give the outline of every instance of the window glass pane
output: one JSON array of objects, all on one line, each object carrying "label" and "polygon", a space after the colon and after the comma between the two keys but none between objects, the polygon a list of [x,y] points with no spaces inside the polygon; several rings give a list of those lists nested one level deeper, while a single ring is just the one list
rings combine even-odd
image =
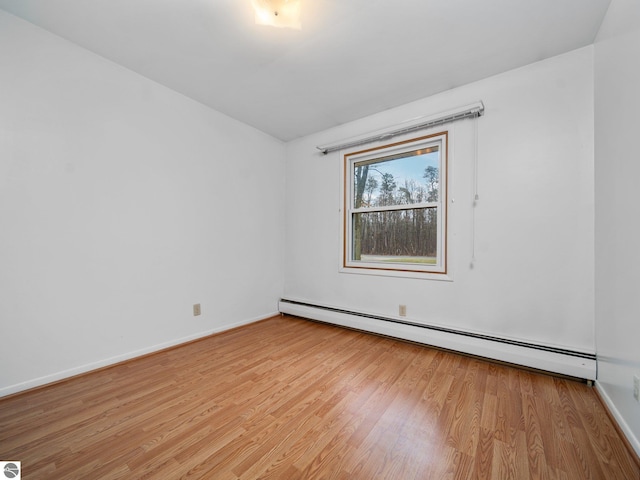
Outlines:
[{"label": "window glass pane", "polygon": [[402,153],[354,163],[354,172],[353,208],[369,208],[383,206],[411,204],[438,201],[440,195],[439,191],[440,177],[439,165],[440,161],[440,149],[438,145],[433,145],[428,147]]},{"label": "window glass pane", "polygon": [[392,263],[407,263],[433,265],[437,263],[438,242],[437,219],[437,207],[387,211],[378,211],[353,214],[353,237],[352,260],[357,261]]}]

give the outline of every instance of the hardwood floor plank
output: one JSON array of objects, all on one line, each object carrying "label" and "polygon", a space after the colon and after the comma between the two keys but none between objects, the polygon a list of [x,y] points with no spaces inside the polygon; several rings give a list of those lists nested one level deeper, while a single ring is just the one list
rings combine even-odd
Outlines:
[{"label": "hardwood floor plank", "polygon": [[550,470],[547,461],[546,453],[548,449],[544,444],[541,426],[542,418],[539,414],[537,407],[536,400],[531,393],[526,393],[522,395],[524,418],[525,416],[525,431],[527,447],[529,471],[531,478],[538,479],[550,479]]},{"label": "hardwood floor plank", "polygon": [[495,436],[493,431],[487,428],[481,427],[479,434],[477,449],[475,453],[475,462],[473,475],[468,478],[473,478],[479,480],[490,479],[494,478],[492,469],[492,465],[494,452],[494,440]]},{"label": "hardwood floor plank", "polygon": [[21,460],[24,479],[161,479],[174,478],[230,480],[273,479],[465,479],[640,480],[640,470],[593,390],[583,384],[382,337],[284,316],[262,321],[46,387],[0,399],[0,459]]}]

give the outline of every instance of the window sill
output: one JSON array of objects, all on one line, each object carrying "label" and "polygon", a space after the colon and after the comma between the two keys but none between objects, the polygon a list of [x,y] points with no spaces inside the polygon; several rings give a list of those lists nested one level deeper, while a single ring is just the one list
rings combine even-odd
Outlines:
[{"label": "window sill", "polygon": [[378,267],[360,266],[356,267],[352,266],[341,266],[339,269],[339,273],[348,274],[365,275],[382,276],[386,277],[405,278],[418,279],[422,280],[443,281],[452,282],[453,278],[450,272],[446,273],[429,272],[416,270],[402,270],[395,268],[391,269],[387,269],[383,267]]}]

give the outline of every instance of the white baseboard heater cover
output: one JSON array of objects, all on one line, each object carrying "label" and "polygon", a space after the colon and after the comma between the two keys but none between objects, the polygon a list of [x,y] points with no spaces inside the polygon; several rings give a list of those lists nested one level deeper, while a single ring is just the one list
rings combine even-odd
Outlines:
[{"label": "white baseboard heater cover", "polygon": [[435,326],[425,325],[397,318],[374,315],[286,299],[281,299],[279,303],[279,312],[388,336],[504,362],[582,379],[589,380],[596,380],[596,354],[592,353],[529,343]]}]

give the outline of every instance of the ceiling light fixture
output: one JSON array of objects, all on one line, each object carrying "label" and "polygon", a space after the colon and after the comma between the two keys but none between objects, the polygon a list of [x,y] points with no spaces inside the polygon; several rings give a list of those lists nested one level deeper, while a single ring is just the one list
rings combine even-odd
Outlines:
[{"label": "ceiling light fixture", "polygon": [[300,12],[301,14],[301,0],[252,0],[252,4],[255,10],[255,23],[261,25],[265,25],[284,28],[301,29]]}]

